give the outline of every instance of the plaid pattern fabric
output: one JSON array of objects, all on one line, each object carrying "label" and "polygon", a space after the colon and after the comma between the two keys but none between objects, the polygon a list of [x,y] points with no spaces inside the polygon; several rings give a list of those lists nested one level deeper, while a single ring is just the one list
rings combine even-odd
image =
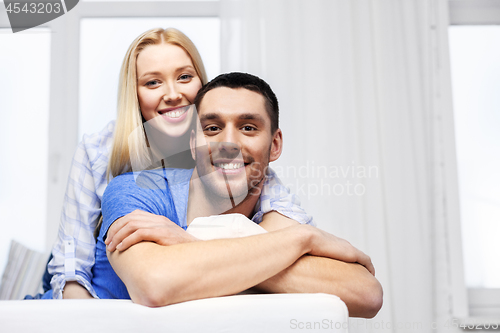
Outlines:
[{"label": "plaid pattern fabric", "polygon": [[283,185],[281,181],[276,174],[270,167],[267,171],[266,179],[263,186],[260,198],[256,206],[252,220],[258,223],[262,221],[263,215],[271,211],[276,211],[287,217],[296,221],[302,224],[309,224],[315,226],[312,216],[307,214],[304,209],[300,205],[300,200],[296,195],[291,193],[287,187]]},{"label": "plaid pattern fabric", "polygon": [[[67,281],[77,281],[87,289],[92,296],[98,298],[91,284],[92,276],[92,268],[95,262],[95,249],[96,245],[93,233],[96,227],[101,211],[101,204],[102,196],[107,185],[106,173],[108,162],[112,147],[112,141],[115,124],[112,120],[101,132],[91,135],[84,135],[83,140],[78,146],[73,159],[65,195],[58,236],[52,251],[53,258],[48,265],[48,272],[54,275],[51,281],[54,299],[62,299],[62,292]],[[288,188],[284,186],[273,171],[269,169],[262,191],[260,200],[257,204],[253,221],[260,223],[264,214],[271,211],[276,211],[303,224],[313,224],[312,217],[303,210],[297,197],[289,192]]]},{"label": "plaid pattern fabric", "polygon": [[53,257],[48,266],[49,272],[54,275],[51,281],[54,298],[62,298],[62,291],[67,281],[77,281],[85,287],[96,298],[96,294],[90,284],[95,257],[95,240],[93,234],[100,216],[102,196],[107,185],[106,172],[109,158],[111,151],[114,128],[115,124],[112,120],[101,132],[91,135],[84,135],[82,142],[78,146],[72,162],[62,211],[58,237],[52,251]]}]

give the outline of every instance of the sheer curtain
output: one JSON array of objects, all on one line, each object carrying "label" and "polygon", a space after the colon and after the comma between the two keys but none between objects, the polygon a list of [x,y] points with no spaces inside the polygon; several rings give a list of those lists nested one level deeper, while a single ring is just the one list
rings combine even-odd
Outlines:
[{"label": "sheer curtain", "polygon": [[284,136],[284,153],[273,166],[285,183],[301,197],[302,204],[314,217],[319,227],[347,239],[371,256],[384,289],[384,305],[377,317],[370,321],[356,320],[351,322],[350,331],[396,332],[439,331],[447,330],[446,322],[459,312],[464,296],[454,292],[453,287],[461,278],[451,274],[451,264],[458,253],[450,251],[459,239],[459,220],[453,206],[456,202],[456,174],[444,172],[454,162],[454,152],[445,151],[447,140],[453,140],[447,36],[448,17],[446,0],[381,1],[365,0],[272,0],[221,0],[222,71],[245,71],[260,76],[272,86],[280,102],[280,123]]}]

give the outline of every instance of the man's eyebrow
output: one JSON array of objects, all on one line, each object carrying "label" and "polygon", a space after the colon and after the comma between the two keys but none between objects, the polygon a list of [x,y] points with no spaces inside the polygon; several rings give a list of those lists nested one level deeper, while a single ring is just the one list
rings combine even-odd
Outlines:
[{"label": "man's eyebrow", "polygon": [[220,118],[220,116],[216,113],[207,113],[200,116],[199,117],[200,121],[213,120],[221,119]]},{"label": "man's eyebrow", "polygon": [[261,115],[252,113],[247,113],[240,115],[238,118],[241,120],[254,120],[258,121],[262,123],[265,123],[265,120]]},{"label": "man's eyebrow", "polygon": [[[239,115],[238,119],[243,120],[255,120],[265,124],[265,120],[261,115],[252,113],[245,113],[240,115]],[[200,121],[212,120],[216,120],[220,119],[220,118],[219,114],[215,113],[208,113],[204,114],[199,117]]]}]

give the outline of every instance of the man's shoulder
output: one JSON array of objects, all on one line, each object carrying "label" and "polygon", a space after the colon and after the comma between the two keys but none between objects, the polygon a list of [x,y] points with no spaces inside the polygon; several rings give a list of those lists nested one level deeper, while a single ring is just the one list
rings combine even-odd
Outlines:
[{"label": "man's shoulder", "polygon": [[138,172],[130,172],[121,174],[113,178],[110,182],[105,192],[105,196],[111,192],[119,192],[125,195],[130,194],[130,190],[139,191],[145,190],[160,189],[166,189],[166,178],[164,175],[163,170],[157,169],[159,170],[149,170]]},{"label": "man's shoulder", "polygon": [[172,185],[170,179],[190,177],[192,170],[179,171],[166,169],[156,169],[137,172],[131,172],[122,174],[112,179],[105,191],[102,202],[103,228],[101,229],[102,235],[106,234],[109,227],[115,220],[128,214],[136,210],[140,210],[154,214],[165,216],[175,222],[179,220],[176,213],[175,202],[174,196],[178,188],[171,189]]}]

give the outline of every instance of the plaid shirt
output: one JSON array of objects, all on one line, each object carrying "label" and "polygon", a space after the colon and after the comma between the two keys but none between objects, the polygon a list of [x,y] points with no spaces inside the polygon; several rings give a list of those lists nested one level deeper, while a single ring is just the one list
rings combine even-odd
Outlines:
[{"label": "plaid shirt", "polygon": [[[54,275],[51,281],[51,286],[53,290],[53,298],[62,299],[62,292],[67,281],[76,281],[85,287],[93,297],[98,297],[91,285],[92,276],[92,268],[95,262],[95,239],[93,234],[101,212],[101,200],[107,184],[106,173],[108,162],[112,147],[112,141],[115,124],[112,120],[101,132],[91,135],[84,135],[83,140],[78,146],[73,159],[65,195],[58,236],[52,251],[53,258],[48,265],[49,273]],[[268,173],[262,189],[260,200],[257,204],[253,221],[260,223],[264,214],[271,211],[276,211],[300,223],[314,225],[312,218],[300,206],[300,201],[281,182],[272,170],[268,168]]]}]

